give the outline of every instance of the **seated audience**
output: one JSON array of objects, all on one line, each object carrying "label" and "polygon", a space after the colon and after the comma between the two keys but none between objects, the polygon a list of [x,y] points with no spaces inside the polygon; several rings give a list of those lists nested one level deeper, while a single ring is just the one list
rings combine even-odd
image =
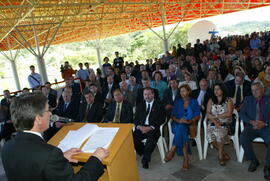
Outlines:
[{"label": "seated audience", "polygon": [[246,97],[250,95],[251,95],[251,83],[248,81],[244,79],[244,75],[245,76],[242,72],[238,72],[235,76],[235,79],[229,81],[225,83],[226,86],[229,91],[228,92],[228,96],[232,98],[233,98],[233,100],[235,108],[236,109],[239,111],[242,104],[242,102],[244,99]]},{"label": "seated audience", "polygon": [[53,108],[55,108],[57,103],[56,104],[57,97],[54,96],[56,95],[50,94],[49,93],[49,89],[47,87],[43,86],[41,87],[41,91],[46,98],[47,96],[48,102],[50,109]]},{"label": "seated audience", "polygon": [[124,100],[129,101],[127,102],[131,103],[132,107],[133,107],[135,106],[136,96],[134,93],[128,90],[128,84],[124,81],[119,83],[120,85],[120,89],[123,94],[124,98]]},{"label": "seated audience", "polygon": [[113,76],[109,75],[108,77],[107,75],[107,81],[103,87],[102,89],[102,93],[105,103],[109,104],[110,103],[113,101],[113,92],[114,90],[119,88],[119,84],[114,82],[114,80]]},{"label": "seated audience", "polygon": [[141,88],[142,88],[141,84],[139,84],[136,82],[136,78],[134,76],[130,76],[129,80],[130,82],[130,84],[128,86],[129,91],[133,92],[136,96],[137,95],[137,91]]},{"label": "seated audience", "polygon": [[[189,144],[189,130],[191,130],[189,127],[191,126],[195,127],[191,129],[194,131],[197,124],[197,122],[200,118],[200,108],[196,99],[191,98],[192,89],[187,85],[185,84],[179,87],[180,91],[181,98],[175,101],[175,103],[172,112],[172,133],[174,134],[173,145],[170,151],[166,154],[165,161],[170,161],[173,157],[175,153],[176,152],[179,156],[183,156],[184,157],[183,161],[183,165],[182,168],[185,169],[189,169],[189,158],[188,154],[191,154],[191,152]],[[192,137],[196,137],[196,133],[192,133]]]},{"label": "seated audience", "polygon": [[107,112],[104,119],[104,122],[121,123],[133,123],[133,109],[131,103],[127,102],[129,101],[124,100],[124,98],[123,94],[120,89],[116,89],[113,93],[115,101],[110,104]]},{"label": "seated audience", "polygon": [[199,89],[193,90],[192,93],[192,97],[198,101],[198,105],[199,105],[201,109],[202,116],[204,119],[205,113],[206,115],[206,110],[208,102],[208,100],[212,97],[213,93],[213,92],[208,86],[208,81],[205,79],[201,79],[199,83]]},{"label": "seated audience", "polygon": [[162,101],[165,107],[167,118],[170,118],[171,116],[171,112],[174,106],[175,101],[179,99],[181,97],[180,92],[178,88],[178,85],[177,80],[173,79],[172,78],[169,82],[169,88],[166,89],[164,93],[163,100],[164,101]]},{"label": "seated audience", "polygon": [[156,89],[157,89],[159,93],[160,99],[163,99],[163,96],[164,92],[168,87],[166,83],[166,81],[165,83],[162,79],[162,74],[159,72],[155,72],[154,75],[154,79],[155,80],[151,81],[150,86],[151,88]]},{"label": "seated audience", "polygon": [[103,105],[99,102],[95,102],[95,98],[94,93],[92,93],[91,91],[87,91],[83,93],[86,101],[81,103],[79,109],[78,115],[76,120],[80,122],[86,122],[97,123],[102,121],[103,115]]},{"label": "seated audience", "polygon": [[212,98],[208,100],[207,111],[208,124],[207,127],[207,138],[208,142],[212,144],[214,148],[218,150],[218,157],[219,163],[222,167],[226,165],[226,161],[230,160],[230,156],[224,151],[224,144],[229,142],[230,138],[229,139],[228,133],[229,123],[231,123],[233,111],[234,107],[232,99],[228,97],[225,85],[220,83],[216,83],[214,86],[214,94]]},{"label": "seated audience", "polygon": [[270,97],[264,95],[264,84],[260,81],[254,81],[251,86],[252,91],[252,95],[245,98],[243,105],[240,111],[240,118],[245,122],[245,127],[240,137],[240,142],[244,150],[245,155],[246,159],[251,161],[247,171],[254,172],[260,164],[254,152],[252,147],[252,143],[255,138],[260,137],[265,141],[263,142],[267,145],[267,149],[265,161],[265,165],[263,170],[264,172],[264,177],[266,180],[270,180],[270,146],[269,148],[270,140],[270,116],[269,112],[270,108]]},{"label": "seated audience", "polygon": [[189,72],[185,72],[184,75],[184,81],[180,82],[179,83],[179,87],[180,87],[185,84],[190,85],[188,86],[192,89],[190,90],[194,90],[197,89],[197,85],[196,82],[191,80],[191,74]]},{"label": "seated audience", "polygon": [[[150,85],[150,80],[148,79],[143,79],[142,82],[143,88],[139,89],[138,88],[136,99],[136,105],[138,105],[143,102],[144,102],[143,91],[145,88],[151,88]],[[154,95],[156,100],[160,100],[159,93],[157,89],[153,89],[152,87],[153,92],[154,90]]]},{"label": "seated audience", "polygon": [[[144,101],[139,104],[136,106],[136,110],[134,122],[135,126],[135,131],[133,132],[133,136],[135,148],[138,155],[142,156],[142,164],[143,168],[148,169],[149,167],[149,163],[151,160],[151,155],[155,148],[158,140],[160,136],[160,125],[164,124],[165,118],[165,113],[163,104],[158,100],[154,98],[155,94],[152,88],[147,87],[143,91],[143,93]],[[146,139],[146,143],[145,144],[141,141],[145,139]]]},{"label": "seated audience", "polygon": [[256,79],[262,81],[262,82],[264,85],[264,94],[268,96],[270,96],[270,63],[269,63],[267,64],[266,64],[264,72],[265,72],[263,76],[260,77],[260,76]]}]

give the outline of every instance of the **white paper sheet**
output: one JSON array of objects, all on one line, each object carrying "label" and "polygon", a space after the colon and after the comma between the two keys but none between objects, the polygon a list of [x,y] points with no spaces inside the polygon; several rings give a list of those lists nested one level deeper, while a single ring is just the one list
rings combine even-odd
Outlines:
[{"label": "white paper sheet", "polygon": [[107,149],[110,145],[116,134],[119,129],[120,128],[113,128],[109,127],[109,128],[102,127],[97,130],[96,131],[90,138],[86,143],[82,149],[83,152],[92,153],[98,148],[101,147]]},{"label": "white paper sheet", "polygon": [[93,124],[87,124],[77,130],[73,130],[69,131],[63,140],[59,143],[58,147],[64,152],[72,148],[80,148],[84,141],[96,132],[99,128],[97,125]]}]

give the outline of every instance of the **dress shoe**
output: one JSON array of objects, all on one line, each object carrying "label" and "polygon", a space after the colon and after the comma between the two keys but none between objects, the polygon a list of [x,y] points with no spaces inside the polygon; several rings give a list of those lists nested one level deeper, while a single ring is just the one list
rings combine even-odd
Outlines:
[{"label": "dress shoe", "polygon": [[256,170],[260,163],[259,164],[258,160],[252,160],[249,166],[248,170],[249,172],[253,172],[256,171]]},{"label": "dress shoe", "polygon": [[142,166],[144,169],[148,169],[149,167],[149,165],[147,161],[142,160]]},{"label": "dress shoe", "polygon": [[269,181],[270,181],[270,166],[265,166],[264,169],[264,178]]}]

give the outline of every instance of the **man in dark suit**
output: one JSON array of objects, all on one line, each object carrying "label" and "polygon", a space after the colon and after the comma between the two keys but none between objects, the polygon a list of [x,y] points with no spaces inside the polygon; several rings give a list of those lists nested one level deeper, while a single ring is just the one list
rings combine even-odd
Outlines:
[{"label": "man in dark suit", "polygon": [[169,82],[169,88],[165,90],[163,98],[163,101],[162,101],[165,107],[167,117],[170,118],[172,109],[173,109],[174,104],[175,100],[179,99],[181,97],[180,92],[178,88],[178,85],[177,80],[173,79],[172,78]]},{"label": "man in dark suit", "polygon": [[213,89],[213,86],[217,83],[222,83],[222,80],[219,80],[218,77],[218,71],[217,73],[216,69],[213,68],[209,70],[208,73],[207,77],[208,83],[209,88],[212,89]]},{"label": "man in dark suit", "polygon": [[2,161],[6,175],[9,181],[31,181],[29,180],[38,181],[65,181],[69,180],[76,181],[97,180],[104,173],[104,168],[101,162],[104,158],[108,156],[108,151],[102,148],[98,148],[78,173],[75,174],[71,165],[69,162],[79,162],[73,156],[81,152],[79,149],[73,148],[63,153],[60,149],[46,143],[41,135],[48,127],[51,114],[46,97],[40,93],[36,92],[37,93],[25,94],[15,98],[11,105],[12,119],[18,133],[15,138],[5,143],[2,152]]},{"label": "man in dark suit", "polygon": [[[137,105],[136,108],[135,118],[134,122],[135,126],[135,130],[133,133],[134,143],[136,151],[140,156],[143,156],[142,161],[143,168],[148,169],[149,167],[149,163],[151,159],[151,155],[155,148],[158,140],[160,136],[160,126],[164,123],[165,119],[165,111],[163,104],[158,100],[154,99],[154,92],[152,88],[145,88],[143,92],[144,99],[145,101]],[[145,146],[143,142],[141,141],[145,139],[146,139],[146,141]]]},{"label": "man in dark suit", "polygon": [[242,106],[240,110],[240,116],[242,120],[246,123],[246,125],[240,137],[240,142],[245,152],[245,157],[246,155],[247,160],[251,160],[248,170],[250,172],[254,172],[259,165],[259,163],[252,148],[252,143],[255,138],[260,137],[264,140],[264,142],[267,146],[267,150],[264,171],[264,175],[265,179],[270,180],[270,145],[269,147],[270,141],[270,116],[269,112],[270,108],[270,96],[264,96],[264,84],[260,81],[256,81],[251,84],[252,93],[253,95],[246,97]]},{"label": "man in dark suit", "polygon": [[15,129],[12,123],[10,113],[10,104],[13,97],[10,95],[10,91],[9,90],[5,90],[3,91],[4,95],[4,99],[1,100],[1,108],[4,114],[5,119],[3,119],[4,123],[1,127],[0,138],[0,142],[1,140],[1,139],[5,139],[6,141],[10,139],[13,132],[15,132]]},{"label": "man in dark suit", "polygon": [[131,103],[127,102],[129,101],[124,100],[124,96],[120,89],[117,89],[113,92],[115,101],[110,104],[107,112],[104,119],[104,122],[123,123],[133,123],[133,109]]},{"label": "man in dark suit", "polygon": [[114,90],[119,88],[119,84],[118,83],[114,83],[114,78],[110,75],[108,76],[107,77],[107,82],[105,84],[102,89],[102,93],[105,103],[109,104],[110,103],[113,101],[113,92]]},{"label": "man in dark suit", "polygon": [[206,113],[207,105],[209,100],[212,96],[213,95],[213,91],[208,87],[208,81],[205,79],[201,79],[199,83],[199,89],[193,90],[192,92],[192,96],[195,100],[196,98],[201,109],[201,112],[203,117],[203,119]]},{"label": "man in dark suit", "polygon": [[78,103],[72,100],[71,98],[72,96],[70,92],[69,91],[65,91],[62,93],[63,101],[64,102],[60,102],[57,107],[53,112],[53,113],[58,115],[59,116],[71,119],[76,119],[78,113],[78,109],[79,107]]},{"label": "man in dark suit", "polygon": [[98,102],[103,105],[104,103],[104,99],[101,93],[98,89],[98,86],[95,84],[91,84],[90,86],[90,90],[94,95],[95,99],[94,102]]},{"label": "man in dark suit", "polygon": [[[145,88],[150,88],[150,81],[147,77],[146,79],[142,79],[142,83],[143,87],[144,88],[138,89],[136,99],[136,105],[138,105],[144,101],[143,92]],[[157,100],[161,100],[160,99],[159,95],[158,90],[153,88],[154,94],[155,97],[153,97]]]},{"label": "man in dark suit", "polygon": [[70,77],[66,79],[65,78],[66,87],[71,87],[72,89],[73,94],[76,95],[80,95],[81,93],[81,88],[79,83],[75,83],[74,81],[74,77],[72,76]]},{"label": "man in dark suit", "polygon": [[48,105],[49,103],[50,108],[55,108],[57,103],[56,102],[57,96],[56,98],[54,94],[50,94],[49,91],[49,90],[46,86],[42,86],[41,89],[42,92],[44,96],[46,96],[48,100]]},{"label": "man in dark suit", "polygon": [[115,52],[115,56],[116,56],[113,61],[113,64],[114,68],[118,68],[121,72],[123,70],[124,62],[123,57],[119,57],[119,52],[117,52],[119,51]]},{"label": "man in dark suit", "polygon": [[[78,114],[79,104],[78,102],[73,99],[72,98],[72,92],[70,88],[67,89],[66,88],[62,94],[62,101],[59,101],[58,106],[53,110],[53,114],[55,114],[59,116],[60,117],[66,118],[67,121],[70,121],[67,119],[76,120]],[[51,127],[44,132],[44,139],[47,141],[56,134],[65,123],[66,122],[60,121],[58,121],[49,126]]]},{"label": "man in dark suit", "polygon": [[228,96],[232,98],[233,98],[235,107],[239,112],[243,99],[244,101],[244,98],[252,94],[251,91],[251,83],[243,78],[246,76],[242,72],[238,72],[235,76],[235,79],[229,81],[225,83],[226,86],[229,91],[228,92]]},{"label": "man in dark suit", "polygon": [[84,96],[86,101],[81,103],[79,108],[79,112],[76,120],[80,122],[101,122],[101,121],[103,117],[103,105],[98,102],[93,101],[95,100],[94,94],[90,91],[86,91],[88,92],[84,92]]}]

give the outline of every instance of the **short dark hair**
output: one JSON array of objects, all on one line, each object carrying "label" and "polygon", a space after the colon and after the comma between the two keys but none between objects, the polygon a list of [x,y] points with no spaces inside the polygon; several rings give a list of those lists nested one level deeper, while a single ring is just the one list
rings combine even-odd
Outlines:
[{"label": "short dark hair", "polygon": [[116,92],[121,92],[119,93],[123,94],[121,90],[121,89],[118,88],[114,90],[113,93],[114,94]]},{"label": "short dark hair", "polygon": [[87,90],[83,91],[83,94],[84,96],[90,94],[93,96],[94,96],[93,92],[90,91],[90,90]]},{"label": "short dark hair", "polygon": [[32,65],[28,68],[32,69],[30,68],[36,68],[34,67],[36,66]]},{"label": "short dark hair", "polygon": [[40,115],[40,117],[44,113],[47,101],[47,98],[40,92],[32,92],[34,93],[29,93],[23,94],[17,97],[14,97],[11,101],[10,110],[11,114],[11,118],[13,122],[13,124],[16,130],[19,131],[29,130],[33,128],[34,122],[36,118],[36,116]]},{"label": "short dark hair", "polygon": [[157,73],[158,74],[159,74],[162,80],[163,78],[162,73],[160,71],[156,71],[154,74],[154,79]]},{"label": "short dark hair", "polygon": [[145,90],[149,90],[153,93],[151,94],[155,94],[154,89],[153,89],[149,87],[148,88],[144,88],[143,91],[144,92]]}]

